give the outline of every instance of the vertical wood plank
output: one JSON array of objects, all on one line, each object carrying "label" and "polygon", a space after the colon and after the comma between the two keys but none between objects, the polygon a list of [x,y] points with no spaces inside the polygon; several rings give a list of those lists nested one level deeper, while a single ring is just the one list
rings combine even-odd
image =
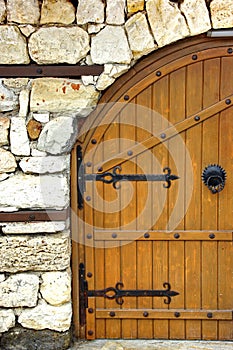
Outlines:
[{"label": "vertical wood plank", "polygon": [[[186,167],[186,182],[188,182],[190,177],[193,175],[193,192],[189,207],[187,202],[186,208],[187,210],[185,220],[186,230],[193,230],[201,228],[201,162],[202,146],[201,142],[202,136],[202,125],[199,124],[186,132],[186,146],[190,155],[192,163],[192,169]],[[200,296],[201,290],[201,272],[200,268],[201,250],[201,243],[197,242],[185,242],[185,249],[186,254],[185,261],[185,279],[186,283],[185,290],[185,304],[186,308],[195,309],[200,309],[201,305],[201,300]],[[202,108],[203,83],[202,81],[203,71],[202,62],[200,62],[187,67],[186,88],[186,114],[189,115],[199,112]],[[186,339],[201,339],[201,321],[197,320],[192,321],[186,320]]]},{"label": "vertical wood plank", "polygon": [[[160,135],[168,125],[169,103],[168,104],[169,94],[169,80],[167,75],[153,85],[152,103],[153,115],[153,124],[152,129],[154,135]],[[153,289],[160,289],[164,282],[168,281],[168,243],[155,241],[153,244]],[[152,210],[155,214],[156,220],[153,224],[153,230],[165,230],[167,225],[168,205],[168,193],[159,182],[152,184],[153,193]],[[152,152],[154,157],[152,163],[152,169],[153,173],[160,173],[163,168],[167,166],[168,160],[167,142],[164,144],[154,147]],[[154,320],[153,324],[154,338],[164,339],[168,339],[169,335],[169,320]],[[153,308],[163,309],[167,309],[168,307],[161,298],[154,298],[153,303]]]},{"label": "vertical wood plank", "polygon": [[[152,289],[152,242],[138,241],[137,244],[137,289]],[[147,182],[137,182],[137,230],[147,230],[152,226],[151,217],[152,219],[151,196],[152,190],[151,183]],[[151,131],[151,98],[152,90],[151,87],[143,91],[137,98],[137,111],[136,115],[137,119],[137,143],[147,138],[148,138],[148,130]],[[151,173],[151,152],[148,150],[137,157],[137,173]],[[153,320],[138,320],[138,338],[146,338],[150,339],[153,338]],[[152,306],[152,298],[146,298],[138,297],[138,308],[146,308],[150,309]],[[146,107],[144,109],[140,106]]]},{"label": "vertical wood plank", "polygon": [[[217,309],[217,290],[218,280],[217,271],[218,267],[217,246],[217,242],[202,242],[202,308],[208,310],[208,309],[212,310]],[[219,115],[215,115],[203,123],[202,150],[202,169],[209,165],[218,163],[219,159]],[[204,109],[219,100],[220,68],[220,58],[209,60],[204,61],[203,102]],[[213,195],[206,186],[202,185],[202,230],[218,230],[218,197]],[[218,321],[208,320],[209,321],[202,320],[202,338],[205,339],[216,340],[218,337]]]},{"label": "vertical wood plank", "polygon": [[[120,205],[119,194],[116,189],[115,190],[111,184],[104,184],[104,222],[105,228],[119,229],[120,223]],[[118,241],[114,242],[110,247],[109,242],[105,241],[105,288],[110,286],[115,287],[116,283],[121,280],[120,271],[121,273],[120,262],[120,246]],[[114,154],[119,151],[119,121],[117,117],[114,122],[109,127],[104,136],[104,159],[110,155],[111,153]],[[106,322],[106,338],[121,338],[121,320],[108,319]],[[110,310],[113,308],[119,308],[119,304],[116,304],[115,300],[105,300],[105,307]],[[113,202],[115,203],[112,210],[110,206]]]},{"label": "vertical wood plank", "polygon": [[[121,201],[121,213],[120,224],[123,229],[127,228],[127,230],[136,230],[137,204],[136,182],[122,182],[120,191]],[[136,241],[133,242],[129,241],[121,241],[121,274],[125,289],[129,289],[136,290],[137,287],[136,282],[136,260],[137,256],[136,251]],[[136,133],[135,123],[136,117],[135,106],[130,104],[122,112],[120,118],[120,138],[121,136],[120,150],[127,149],[133,144],[135,143]],[[137,320],[131,319],[124,319],[122,322],[122,337],[125,339],[137,339]],[[124,298],[124,303],[122,306],[123,309],[135,309],[137,306],[136,297]],[[136,164],[133,162],[127,162],[122,165],[122,173],[136,173]],[[133,100],[132,104],[136,102]]]}]

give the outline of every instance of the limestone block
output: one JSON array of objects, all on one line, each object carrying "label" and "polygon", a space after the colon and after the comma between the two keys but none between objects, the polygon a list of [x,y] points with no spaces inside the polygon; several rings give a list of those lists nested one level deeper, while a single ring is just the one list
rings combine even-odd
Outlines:
[{"label": "limestone block", "polygon": [[54,233],[62,231],[66,228],[66,223],[62,221],[59,221],[55,222],[26,222],[22,223],[18,222],[10,223],[1,223],[2,228],[2,232],[5,234],[22,234],[49,233]]},{"label": "limestone block", "polygon": [[0,117],[0,146],[5,145],[7,145],[9,141],[8,140],[9,129],[10,123],[9,119],[6,117]]},{"label": "limestone block", "polygon": [[20,107],[19,112],[19,117],[26,117],[28,112],[29,98],[29,91],[30,90],[24,89],[20,92],[19,99],[19,103]]},{"label": "limestone block", "polygon": [[179,9],[177,4],[170,2],[166,0],[148,0],[146,3],[146,8],[151,29],[152,29],[153,35],[159,47],[161,47],[185,37],[190,35],[190,32],[188,28],[184,17],[181,13]]},{"label": "limestone block", "polygon": [[114,78],[109,76],[108,74],[102,73],[98,79],[97,81],[96,88],[101,91],[106,89],[109,86],[113,84],[115,80]]},{"label": "limestone block", "polygon": [[88,33],[81,28],[72,26],[74,27],[55,27],[41,28],[30,36],[29,41],[29,52],[31,57],[36,63],[41,64],[47,64],[64,63],[75,64],[85,57],[89,50],[89,37]]},{"label": "limestone block", "polygon": [[211,27],[211,26],[208,9],[207,8],[205,0],[187,0],[182,3],[180,7],[187,21],[187,22],[191,35],[195,35],[208,31]]},{"label": "limestone block", "polygon": [[4,0],[0,0],[0,22],[3,22],[6,16],[6,8]]},{"label": "limestone block", "polygon": [[3,173],[5,174],[0,174],[0,182],[6,180],[9,176],[9,174]]},{"label": "limestone block", "polygon": [[73,118],[65,117],[59,117],[54,119],[47,123],[42,132],[38,141],[38,149],[49,153],[54,155],[63,153],[68,152],[72,149],[73,144],[75,140],[75,132],[76,128],[74,122],[77,122]]},{"label": "limestone block", "polygon": [[45,123],[49,122],[50,114],[48,113],[33,113],[33,118],[37,121],[41,123]]},{"label": "limestone block", "polygon": [[104,71],[107,75],[108,73],[110,77],[117,78],[128,71],[130,69],[130,65],[122,64],[105,64],[104,69]]},{"label": "limestone block", "polygon": [[95,80],[94,76],[81,76],[81,78],[83,85],[87,86],[88,85],[93,85],[95,84]]},{"label": "limestone block", "polygon": [[6,280],[4,279],[6,278],[4,273],[0,273],[0,283]]},{"label": "limestone block", "polygon": [[21,156],[26,156],[30,155],[30,148],[28,136],[26,127],[25,118],[17,117],[12,117],[11,120],[10,136],[11,152],[16,155]]},{"label": "limestone block", "polygon": [[17,166],[17,164],[14,156],[10,152],[0,148],[0,173],[5,173],[14,172]]},{"label": "limestone block", "polygon": [[70,24],[74,22],[75,18],[75,8],[72,3],[68,0],[44,0],[42,4],[41,12],[41,16],[40,23],[42,24],[53,23]]},{"label": "limestone block", "polygon": [[70,163],[70,157],[69,155],[65,155],[63,156],[58,156],[36,157],[32,157],[24,158],[20,161],[19,165],[23,172],[27,174],[32,173],[44,174],[49,173],[55,173],[59,172],[66,171],[69,169]]},{"label": "limestone block", "polygon": [[93,62],[98,64],[113,63],[118,63],[129,64],[131,60],[132,56],[124,29],[121,27],[108,25],[94,37],[92,38],[91,51],[91,57]]},{"label": "limestone block", "polygon": [[22,34],[26,37],[28,37],[37,30],[37,27],[36,27],[32,25],[19,25],[19,28]]},{"label": "limestone block", "polygon": [[32,140],[36,140],[38,139],[42,129],[42,124],[39,122],[33,119],[32,119],[28,122],[27,127],[27,131],[30,139]]},{"label": "limestone block", "polygon": [[104,21],[104,2],[101,0],[79,0],[78,2],[77,15],[77,23],[80,24],[84,24],[89,22],[98,23],[103,23]]},{"label": "limestone block", "polygon": [[144,5],[145,1],[143,0],[127,0],[127,12],[130,13],[134,13],[139,11],[143,11],[144,9]]},{"label": "limestone block", "polygon": [[218,0],[212,0],[210,4],[210,8],[212,21],[213,27],[214,29],[225,28],[229,28],[233,27],[233,4],[232,0],[224,0],[226,1]]},{"label": "limestone block", "polygon": [[62,233],[51,235],[49,234],[29,236],[28,235],[4,236],[0,236],[0,271],[15,273],[21,271],[54,271],[67,269],[70,265],[70,243],[69,232]]},{"label": "limestone block", "polygon": [[[34,157],[43,157],[47,156],[47,153],[42,151],[40,151],[34,147],[37,147],[37,145],[35,146],[33,145],[34,148],[31,149],[31,156]],[[32,148],[32,144],[31,142],[31,146]]]},{"label": "limestone block", "polygon": [[0,307],[20,307],[24,306],[31,307],[36,306],[37,302],[39,287],[39,278],[36,274],[21,273],[15,274],[10,276],[4,281],[0,283]]},{"label": "limestone block", "polygon": [[51,305],[58,306],[71,301],[71,278],[70,274],[66,271],[63,272],[59,271],[54,271],[52,272],[47,272],[43,274],[42,273],[41,279],[42,277],[42,283],[40,289],[42,296],[46,301],[48,303]]},{"label": "limestone block", "polygon": [[38,176],[30,175],[18,174],[11,177],[0,183],[0,206],[4,208],[10,207],[8,208],[29,209],[63,209],[67,207],[69,203],[69,196],[68,194],[69,190],[66,177],[61,175],[42,175]]},{"label": "limestone block", "polygon": [[139,12],[133,16],[126,22],[125,26],[131,50],[135,59],[139,59],[140,57],[149,53],[155,49],[156,47],[155,42],[154,44],[154,39],[150,32],[146,17],[143,13]]},{"label": "limestone block", "polygon": [[0,78],[0,112],[4,112],[13,110],[17,108],[18,106],[18,99],[14,92],[8,89],[2,84],[2,80]]},{"label": "limestone block", "polygon": [[106,26],[104,25],[106,24],[88,24],[88,32],[89,34],[93,34],[97,33]]},{"label": "limestone block", "polygon": [[27,0],[19,1],[11,0],[7,0],[7,18],[9,22],[24,23],[30,24],[34,24],[38,23],[39,17],[40,17],[39,2],[38,0]]},{"label": "limestone block", "polygon": [[23,327],[35,329],[37,330],[48,329],[64,332],[70,328],[71,322],[72,311],[71,302],[60,306],[52,306],[46,303],[45,301],[41,300],[35,308],[23,310],[19,317],[18,321]]},{"label": "limestone block", "polygon": [[119,25],[124,24],[125,20],[125,0],[107,0],[106,15],[106,23],[109,24],[114,24]]},{"label": "limestone block", "polygon": [[95,108],[99,98],[99,92],[96,91],[94,86],[84,86],[80,80],[73,80],[54,78],[41,78],[33,81],[32,88],[30,106],[31,112],[50,112],[59,113],[65,115],[70,115],[71,113],[81,117],[87,116],[91,111]]},{"label": "limestone block", "polygon": [[10,328],[15,326],[15,316],[13,310],[9,309],[0,309],[0,332],[2,333],[8,331]]},{"label": "limestone block", "polygon": [[8,79],[4,79],[3,82],[4,86],[6,86],[6,87],[17,91],[21,89],[26,87],[29,81],[29,79],[27,78],[6,78]]},{"label": "limestone block", "polygon": [[26,41],[22,34],[21,34],[19,29],[15,26],[11,26],[4,25],[0,26],[0,53],[1,51],[0,60],[0,64],[28,64],[30,61],[27,50],[27,46]]}]

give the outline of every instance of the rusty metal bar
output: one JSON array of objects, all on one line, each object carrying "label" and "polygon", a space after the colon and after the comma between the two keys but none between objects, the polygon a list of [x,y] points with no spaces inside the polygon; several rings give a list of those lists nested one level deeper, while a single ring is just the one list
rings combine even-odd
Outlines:
[{"label": "rusty metal bar", "polygon": [[10,212],[0,212],[0,222],[25,222],[46,221],[64,221],[68,218],[69,214],[69,209],[58,211],[60,210],[52,210],[30,211],[24,210],[26,211]]},{"label": "rusty metal bar", "polygon": [[0,77],[5,78],[15,77],[13,78],[22,77],[59,77],[72,78],[72,77],[76,78],[82,75],[90,75],[97,76],[101,74],[104,69],[104,65],[93,65],[89,66],[85,65],[44,65],[31,64],[27,65],[0,65]]}]

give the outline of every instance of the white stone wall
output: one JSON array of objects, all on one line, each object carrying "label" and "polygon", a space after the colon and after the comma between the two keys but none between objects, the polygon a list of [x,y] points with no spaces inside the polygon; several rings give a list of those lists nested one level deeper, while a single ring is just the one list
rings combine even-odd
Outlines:
[{"label": "white stone wall", "polygon": [[[77,8],[68,0],[0,0],[0,64],[57,64],[61,63],[89,65],[93,64],[104,64],[104,72],[99,76],[83,76],[78,80],[56,78],[20,79],[0,79],[0,212],[17,211],[21,209],[54,209],[61,210],[69,207],[70,152],[75,141],[78,125],[78,118],[88,116],[97,105],[101,92],[112,84],[144,55],[183,38],[203,33],[212,28],[233,28],[233,0],[185,0],[179,3],[167,0],[79,0]],[[70,328],[72,311],[71,305],[70,230],[68,222],[58,222],[10,223],[2,222],[0,237],[0,333],[6,332],[17,323],[28,329],[48,329],[63,332]]]}]

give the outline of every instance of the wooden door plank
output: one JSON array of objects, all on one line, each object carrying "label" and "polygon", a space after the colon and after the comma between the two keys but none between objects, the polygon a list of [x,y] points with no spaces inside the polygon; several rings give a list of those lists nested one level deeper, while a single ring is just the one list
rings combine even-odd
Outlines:
[{"label": "wooden door plank", "polygon": [[[137,289],[152,289],[152,257],[153,251],[151,242],[137,242]],[[137,105],[136,114],[136,125],[137,123],[136,138],[137,142],[140,142],[146,138],[148,138],[148,131],[152,128],[151,108],[152,90],[151,87],[141,92],[136,101]],[[152,200],[152,191],[151,184],[147,182],[137,182],[137,229],[142,230],[147,230],[152,224],[152,210],[151,206]],[[151,173],[151,167],[152,156],[150,150],[144,154],[140,155],[136,158],[137,169],[137,173]],[[146,320],[138,320],[138,338],[145,338],[149,339],[153,338],[153,321],[145,319]],[[152,308],[152,298],[144,298],[138,297],[137,303],[138,307],[147,308]]]},{"label": "wooden door plank", "polygon": [[[186,205],[186,213],[185,222],[187,230],[199,229],[201,226],[201,209],[199,203],[201,203],[201,162],[202,146],[200,141],[202,137],[202,127],[200,124],[186,131],[186,146],[189,152],[192,162],[192,169],[188,168],[186,170],[186,184],[192,176],[193,178],[193,188],[192,197],[189,205]],[[185,269],[185,279],[186,283],[185,290],[185,304],[187,308],[195,308],[200,309],[201,295],[200,256],[201,257],[200,251],[201,247],[199,242],[185,242],[185,249],[186,254],[185,258],[186,262]],[[202,102],[203,88],[202,83],[203,67],[201,62],[188,67],[187,68],[186,103],[186,111],[187,115],[194,114],[201,110],[202,110]],[[186,321],[186,339],[201,339],[201,321]]]},{"label": "wooden door plank", "polygon": [[[210,308],[214,309],[218,307],[217,302],[217,282],[218,278],[217,273],[217,260],[218,258],[217,243],[203,242],[202,247],[202,307],[205,309]],[[218,163],[219,159],[219,114],[218,114],[203,122],[202,155],[202,169],[209,165]],[[220,67],[220,58],[213,59],[204,61],[203,92],[203,106],[204,108],[219,101]],[[206,186],[202,185],[202,230],[218,230],[218,197],[213,195]],[[218,321],[202,321],[202,335],[203,339],[217,340],[218,336]]]},{"label": "wooden door plank", "polygon": [[[128,234],[125,231],[123,234],[126,240],[120,242],[121,246],[121,272],[122,280],[124,284],[124,288],[136,290],[137,286],[136,259],[136,243],[134,239],[130,240],[130,236],[127,241]],[[137,199],[136,184],[134,183],[129,184],[125,182],[121,184],[120,192],[121,206],[120,229],[127,227],[127,229],[136,229],[137,207]],[[129,108],[125,108],[120,115],[120,135],[121,139],[120,148],[121,152],[123,148],[127,148],[134,144],[136,139],[136,129],[135,125],[136,119],[136,115],[135,111],[136,107],[133,105]],[[122,337],[125,339],[137,339],[137,320],[133,319],[124,319],[122,322]],[[122,173],[136,173],[136,164],[131,162],[125,162],[122,166]],[[122,307],[122,309],[134,309],[137,305],[136,297],[126,298]]]},{"label": "wooden door plank", "polygon": [[[111,242],[113,244],[108,245],[109,241],[105,241],[105,288],[110,287],[115,287],[117,282],[121,281],[120,252],[120,246],[119,242]],[[115,189],[111,186],[104,184],[104,227],[116,228],[118,229],[120,225],[120,204],[119,195]],[[117,150],[119,153],[119,119],[116,118],[114,123],[110,125],[107,131],[104,136],[104,160],[107,155],[112,154]],[[110,319],[106,321],[106,338],[121,338],[121,320]],[[114,300],[105,300],[105,307],[111,310],[111,309],[117,305]]]}]

